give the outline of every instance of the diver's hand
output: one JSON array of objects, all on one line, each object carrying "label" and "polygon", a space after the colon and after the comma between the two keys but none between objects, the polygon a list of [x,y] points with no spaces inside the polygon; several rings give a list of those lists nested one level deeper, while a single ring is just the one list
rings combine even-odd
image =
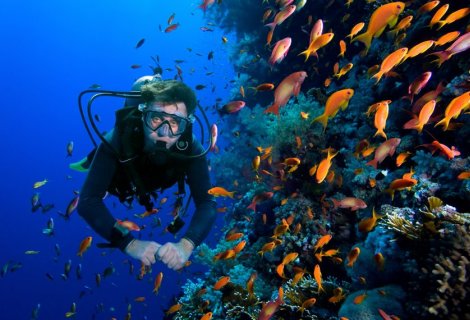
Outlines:
[{"label": "diver's hand", "polygon": [[194,249],[194,246],[192,242],[184,238],[183,238],[177,243],[167,242],[158,249],[157,254],[157,258],[167,265],[169,269],[177,270],[181,269],[188,260],[191,254]]},{"label": "diver's hand", "polygon": [[156,262],[155,256],[158,250],[160,249],[161,245],[153,241],[145,241],[134,239],[127,246],[124,251],[130,256],[136,259],[141,261],[144,265],[148,266]]}]

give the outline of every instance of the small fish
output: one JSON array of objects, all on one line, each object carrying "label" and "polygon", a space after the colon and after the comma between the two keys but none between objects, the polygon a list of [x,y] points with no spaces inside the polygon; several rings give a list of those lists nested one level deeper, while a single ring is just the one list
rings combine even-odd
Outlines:
[{"label": "small fish", "polygon": [[158,294],[159,290],[160,289],[163,278],[163,274],[164,273],[160,272],[159,273],[156,277],[154,282],[154,286],[152,291],[154,294]]},{"label": "small fish", "polygon": [[164,31],[166,33],[172,32],[173,31],[177,29],[178,28],[180,24],[178,23],[174,24],[172,24],[165,28]]},{"label": "small fish", "polygon": [[349,267],[353,267],[354,263],[356,262],[358,257],[360,253],[360,248],[358,247],[354,247],[349,253],[347,257],[348,262],[347,265]]},{"label": "small fish", "polygon": [[237,101],[231,101],[224,105],[222,108],[216,110],[221,114],[221,115],[234,113],[239,111],[240,110],[244,107],[245,107],[246,102],[239,100],[235,100]]},{"label": "small fish", "polygon": [[320,266],[319,264],[316,264],[314,268],[314,272],[313,274],[315,279],[317,283],[318,289],[318,293],[319,295],[321,291],[325,291],[325,290],[322,285],[322,275],[321,271]]},{"label": "small fish", "polygon": [[331,198],[332,202],[333,202],[334,208],[346,208],[352,210],[350,211],[355,211],[359,209],[362,209],[367,208],[367,204],[362,200],[357,198],[351,197],[346,197],[341,200],[337,200],[333,198]]},{"label": "small fish", "polygon": [[300,72],[295,72],[285,77],[277,87],[274,93],[274,103],[263,112],[266,113],[274,113],[275,115],[279,115],[279,108],[285,106],[289,100],[293,96],[297,96],[300,92],[301,86],[308,74],[304,71],[298,71]]},{"label": "small fish", "polygon": [[406,47],[402,47],[385,57],[380,66],[380,70],[375,74],[371,77],[376,79],[376,84],[380,81],[381,77],[386,73],[390,72],[394,67],[401,63],[403,59],[404,59],[408,52],[408,48]]},{"label": "small fish", "polygon": [[36,189],[41,187],[45,185],[48,181],[49,180],[45,179],[44,180],[36,182],[33,184],[33,188]]},{"label": "small fish", "polygon": [[220,196],[225,197],[229,197],[233,199],[233,198],[235,191],[230,192],[225,189],[226,188],[220,187],[214,187],[208,190],[208,194],[215,196],[213,197],[218,197]]},{"label": "small fish", "polygon": [[365,164],[370,165],[377,169],[377,165],[381,163],[387,156],[393,156],[397,147],[400,143],[402,139],[396,138],[391,138],[382,143],[375,151],[374,159]]},{"label": "small fish", "polygon": [[213,289],[215,290],[219,290],[230,282],[230,277],[226,276],[223,276],[214,284]]},{"label": "small fish", "polygon": [[73,141],[69,141],[66,148],[67,153],[67,157],[71,157],[73,154],[74,143]]},{"label": "small fish", "polygon": [[327,125],[328,119],[334,117],[340,109],[344,111],[347,107],[351,98],[352,98],[354,94],[354,90],[350,88],[346,88],[348,89],[343,89],[335,92],[328,97],[323,114],[314,119],[312,122],[320,122],[323,126],[325,131]]},{"label": "small fish", "polygon": [[375,208],[373,208],[372,211],[372,217],[368,217],[364,218],[360,221],[358,225],[358,229],[359,231],[364,233],[369,232],[376,226],[377,220],[381,218],[382,216],[376,214]]},{"label": "small fish", "polygon": [[145,38],[141,38],[143,39],[140,39],[137,43],[135,47],[137,49],[141,47],[144,43],[145,42]]},{"label": "small fish", "polygon": [[81,241],[77,255],[78,256],[83,257],[83,253],[87,251],[87,250],[91,245],[92,241],[92,237],[90,236],[87,237]]}]

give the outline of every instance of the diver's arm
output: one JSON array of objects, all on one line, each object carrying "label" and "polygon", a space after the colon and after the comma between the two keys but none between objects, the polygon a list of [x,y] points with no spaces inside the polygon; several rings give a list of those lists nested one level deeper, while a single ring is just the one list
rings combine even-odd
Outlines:
[{"label": "diver's arm", "polygon": [[[98,148],[92,163],[88,174],[80,194],[80,198],[77,209],[78,212],[95,232],[111,243],[111,245],[124,251],[126,247],[134,238],[131,234],[122,229],[117,225],[116,220],[104,204],[103,199],[117,169],[118,161],[117,156],[102,143]],[[115,144],[115,140],[111,143]]]},{"label": "diver's arm", "polygon": [[[187,231],[183,238],[187,239],[193,243],[196,248],[206,237],[210,231],[216,218],[216,203],[213,196],[209,195],[208,191],[211,187],[207,161],[205,156],[191,160],[187,172],[187,179],[190,190],[195,203],[196,209]],[[194,140],[193,142],[194,154],[202,153],[202,147],[198,141]]]}]

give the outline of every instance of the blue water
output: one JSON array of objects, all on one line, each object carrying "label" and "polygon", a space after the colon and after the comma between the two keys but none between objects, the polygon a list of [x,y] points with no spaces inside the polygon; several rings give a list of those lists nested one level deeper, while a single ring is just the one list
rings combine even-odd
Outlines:
[{"label": "blue water", "polygon": [[[140,264],[134,260],[134,275],[129,275],[129,266],[125,261],[128,257],[118,251],[104,251],[92,246],[82,259],[76,256],[80,241],[87,236],[94,236],[94,243],[102,241],[75,212],[69,221],[63,220],[56,211],[63,211],[74,196],[73,191],[81,188],[85,175],[71,171],[67,165],[87,154],[92,145],[82,125],[77,106],[78,93],[96,83],[109,90],[128,90],[135,78],[152,73],[147,65],[155,65],[150,56],[158,55],[162,68],[172,68],[174,71],[164,71],[163,78],[170,79],[176,74],[174,59],[182,59],[183,79],[189,85],[206,84],[207,88],[197,92],[202,106],[213,106],[217,97],[227,99],[228,91],[218,84],[231,78],[233,73],[223,46],[220,32],[202,32],[199,28],[205,25],[202,11],[196,7],[199,3],[182,0],[174,1],[4,1],[0,2],[1,66],[2,110],[0,147],[2,154],[0,166],[2,180],[0,190],[2,209],[0,240],[1,245],[0,268],[9,263],[8,271],[0,281],[0,319],[29,319],[34,308],[40,303],[39,319],[62,319],[74,301],[77,305],[76,319],[109,319],[113,316],[123,320],[131,304],[132,319],[159,319],[174,299],[185,279],[194,277],[205,269],[194,264],[181,273],[171,271],[161,264],[154,265],[152,274],[140,282],[136,278]],[[31,198],[36,191],[32,189],[33,183],[46,178],[50,181],[38,190],[42,203],[54,204],[54,208],[47,213],[31,212]],[[100,128],[107,130],[112,126],[114,110],[122,106],[122,101],[117,100],[105,103],[108,107],[97,110],[102,118]],[[116,273],[103,280],[99,288],[95,282],[95,275],[111,265],[115,266]],[[174,23],[180,23],[179,28],[170,33],[159,32],[159,25],[166,28],[168,16],[176,12]],[[153,280],[160,270],[164,272],[163,287],[157,296],[152,294]],[[49,237],[41,233],[50,217],[55,221],[55,235]],[[162,227],[154,229],[154,240],[159,241],[174,241],[171,235],[161,235]],[[159,215],[164,223],[170,221],[171,198]],[[133,216],[115,200],[109,199],[107,203],[118,203],[112,213]],[[67,280],[61,278],[65,262],[72,260],[72,269]],[[66,159],[66,146],[69,141],[74,141],[73,157]],[[83,269],[83,279],[77,280],[74,269],[80,263]],[[218,237],[216,226],[207,241],[214,242]],[[142,47],[136,50],[135,45],[142,38],[146,39]],[[135,297],[146,296],[144,303],[134,302]],[[26,255],[25,250],[38,250],[40,254]],[[214,51],[214,60],[207,60],[208,51]],[[53,247],[60,246],[61,253],[58,257]],[[11,266],[21,264],[18,270],[11,272]],[[143,65],[138,69],[130,69],[131,64]],[[134,213],[142,213],[142,209],[137,206]],[[146,238],[151,227],[142,232]],[[215,71],[214,75],[206,76],[208,71]],[[52,281],[46,277],[47,273],[54,277]],[[211,92],[212,85],[216,85],[215,93]],[[209,112],[212,122],[215,116]],[[79,299],[82,290],[86,294]]]}]

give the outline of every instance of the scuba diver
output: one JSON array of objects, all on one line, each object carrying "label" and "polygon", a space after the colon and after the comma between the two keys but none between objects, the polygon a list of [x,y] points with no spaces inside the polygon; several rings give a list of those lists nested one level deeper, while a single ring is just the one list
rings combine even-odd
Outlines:
[{"label": "scuba diver", "polygon": [[[208,191],[211,187],[207,161],[205,156],[208,151],[194,136],[192,130],[197,103],[194,91],[182,82],[174,80],[162,80],[157,76],[146,76],[139,79],[134,83],[131,91],[126,94],[110,94],[115,96],[126,97],[125,107],[117,111],[115,127],[104,137],[93,127],[103,142],[83,160],[77,163],[71,164],[71,168],[82,171],[88,170],[88,174],[81,190],[77,210],[91,228],[110,243],[97,246],[117,248],[148,266],[160,260],[173,270],[180,270],[188,260],[195,247],[203,241],[210,231],[216,217],[216,203]],[[169,242],[164,244],[136,239],[120,222],[111,215],[103,200],[108,193],[117,196],[121,202],[131,205],[134,198],[147,209],[144,215],[155,213],[152,200],[157,198],[156,190],[163,190],[178,183],[178,197],[172,214],[176,217],[167,229],[174,235],[185,223],[180,219],[186,182],[188,186],[196,209],[186,233],[177,243]],[[89,118],[92,119],[90,109],[92,99],[89,103]],[[84,118],[79,96],[80,110]],[[98,90],[89,90],[86,92],[98,92]]]}]

